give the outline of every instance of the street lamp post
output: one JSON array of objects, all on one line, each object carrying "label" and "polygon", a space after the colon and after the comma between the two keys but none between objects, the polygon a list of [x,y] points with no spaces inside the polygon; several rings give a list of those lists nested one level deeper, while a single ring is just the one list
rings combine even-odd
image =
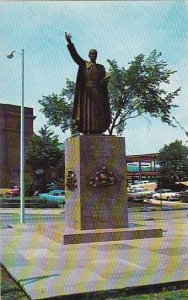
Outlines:
[{"label": "street lamp post", "polygon": [[24,137],[24,49],[21,49],[21,53],[16,51],[12,51],[11,54],[7,55],[7,58],[11,59],[15,56],[12,54],[17,53],[22,56],[22,92],[21,111],[21,115],[20,134],[20,221],[22,225],[25,221],[24,208],[25,204],[24,194],[24,170],[25,164],[24,162],[25,158],[24,139],[25,135]]}]

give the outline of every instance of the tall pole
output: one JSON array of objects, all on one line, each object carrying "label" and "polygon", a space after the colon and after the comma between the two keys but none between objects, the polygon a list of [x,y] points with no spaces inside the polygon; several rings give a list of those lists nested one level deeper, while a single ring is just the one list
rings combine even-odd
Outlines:
[{"label": "tall pole", "polygon": [[22,56],[22,98],[21,105],[20,120],[21,118],[20,127],[20,221],[22,225],[25,221],[24,211],[25,201],[24,196],[25,192],[24,185],[24,173],[25,159],[24,142],[25,138],[24,133],[25,129],[24,131],[24,49],[21,49],[21,53],[14,50],[8,55],[7,56],[8,59],[12,59],[14,57],[14,53],[17,53]]},{"label": "tall pole", "polygon": [[24,180],[24,175],[25,159],[24,142],[25,138],[24,133],[24,49],[21,50],[22,58],[22,93],[21,112],[21,119],[20,138],[20,221],[22,225],[25,221],[25,217],[24,212],[25,204],[24,193],[25,195]]}]

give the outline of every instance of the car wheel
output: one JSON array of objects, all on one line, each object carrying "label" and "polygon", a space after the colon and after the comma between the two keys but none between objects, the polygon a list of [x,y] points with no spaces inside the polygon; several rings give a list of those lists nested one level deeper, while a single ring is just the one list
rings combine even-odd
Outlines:
[{"label": "car wheel", "polygon": [[170,199],[170,197],[167,197],[167,201],[171,200]]}]

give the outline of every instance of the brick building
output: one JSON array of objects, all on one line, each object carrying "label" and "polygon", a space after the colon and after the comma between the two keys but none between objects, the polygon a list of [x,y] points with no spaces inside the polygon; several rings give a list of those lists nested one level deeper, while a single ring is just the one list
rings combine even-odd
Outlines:
[{"label": "brick building", "polygon": [[[0,104],[0,187],[10,187],[15,184],[19,184],[20,170],[20,120],[21,122],[20,114],[21,110],[19,106],[7,104]],[[33,115],[33,109],[26,106],[24,110],[25,118],[25,151],[27,151],[27,145],[28,139],[32,136],[33,132],[33,121],[35,118]],[[26,167],[26,174],[28,171]]]}]

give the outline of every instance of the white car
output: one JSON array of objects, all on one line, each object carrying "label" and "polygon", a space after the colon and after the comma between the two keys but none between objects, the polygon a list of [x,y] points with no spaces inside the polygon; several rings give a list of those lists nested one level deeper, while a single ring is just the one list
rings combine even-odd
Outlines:
[{"label": "white car", "polygon": [[167,189],[159,189],[161,190],[157,190],[152,196],[153,199],[160,199],[170,201],[174,201],[179,200],[181,194],[176,192],[171,191],[173,190]]},{"label": "white car", "polygon": [[149,191],[154,191],[157,187],[157,183],[155,182],[144,181],[140,181],[136,184],[134,184],[130,185],[130,188],[144,188]]},{"label": "white car", "polygon": [[153,192],[149,191],[144,188],[128,188],[127,192],[128,200],[131,201],[135,201],[142,202],[145,200],[143,199],[148,199],[152,197]]}]

